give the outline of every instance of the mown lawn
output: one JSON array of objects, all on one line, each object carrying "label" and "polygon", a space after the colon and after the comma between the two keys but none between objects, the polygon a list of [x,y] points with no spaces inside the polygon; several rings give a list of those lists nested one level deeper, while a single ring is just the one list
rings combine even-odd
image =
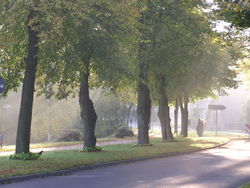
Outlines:
[{"label": "mown lawn", "polygon": [[6,177],[24,174],[29,174],[41,172],[46,172],[56,170],[64,169],[77,166],[84,165],[107,162],[115,161],[138,158],[143,157],[150,157],[157,156],[163,154],[180,153],[187,152],[196,151],[200,149],[212,147],[225,142],[229,140],[229,138],[223,137],[209,137],[199,138],[177,138],[177,142],[164,142],[159,139],[152,139],[153,146],[141,147],[136,146],[133,144],[123,144],[117,145],[103,146],[103,151],[99,152],[94,152],[90,153],[86,152],[80,152],[76,150],[53,151],[49,152],[45,152],[38,160],[34,161],[27,161],[9,160],[8,157],[0,157],[0,177]]}]

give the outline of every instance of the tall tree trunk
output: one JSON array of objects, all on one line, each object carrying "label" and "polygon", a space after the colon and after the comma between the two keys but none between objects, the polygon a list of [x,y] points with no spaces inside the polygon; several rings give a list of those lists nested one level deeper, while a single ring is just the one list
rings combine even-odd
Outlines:
[{"label": "tall tree trunk", "polygon": [[129,126],[130,117],[132,106],[133,108],[133,103],[129,103],[129,106],[127,112],[127,118],[126,116],[127,120],[127,126]]},{"label": "tall tree trunk", "polygon": [[[150,91],[147,85],[148,78],[147,80],[149,66],[147,62],[146,62],[144,58],[143,53],[141,53],[139,61],[140,61],[139,66],[139,72],[138,91],[138,98],[137,113],[138,133],[138,139],[137,144],[140,145],[146,145],[150,143],[149,138],[149,126],[151,114],[151,106]],[[140,44],[139,51],[139,53],[145,50],[145,44]]]},{"label": "tall tree trunk", "polygon": [[159,106],[158,115],[160,122],[161,128],[162,140],[167,140],[167,136],[166,121],[166,116],[165,116],[167,112],[166,112],[167,110],[165,105],[166,103],[167,102],[163,100],[165,99],[161,97],[159,99]]},{"label": "tall tree trunk", "polygon": [[96,146],[95,128],[97,117],[94,107],[93,103],[89,96],[89,61],[85,61],[84,64],[85,70],[84,68],[84,73],[82,73],[81,81],[80,86],[79,102],[81,110],[81,117],[83,121],[84,131],[84,139],[83,137],[84,143],[84,148],[92,148]]},{"label": "tall tree trunk", "polygon": [[164,76],[160,76],[159,79],[160,83],[159,92],[159,109],[158,114],[160,121],[161,124],[162,138],[164,140],[172,141],[174,139],[173,136],[171,128],[171,126],[170,122],[171,122],[170,118],[170,114],[169,110],[170,110],[168,103],[168,98],[166,94],[165,85],[166,85]]},{"label": "tall tree trunk", "polygon": [[185,121],[184,115],[185,117],[184,112],[185,114],[184,110],[183,99],[182,97],[179,97],[179,104],[181,112],[181,131],[180,135],[182,135],[183,137],[185,122]]},{"label": "tall tree trunk", "polygon": [[178,121],[179,107],[178,99],[175,100],[175,104],[174,117],[175,115],[174,122],[174,133],[177,134],[178,134]]},{"label": "tall tree trunk", "polygon": [[137,144],[140,145],[146,145],[150,143],[149,139],[149,135],[148,130],[149,132],[149,127],[151,112],[151,100],[149,94],[149,88],[144,83],[140,82],[138,85],[138,104],[137,108],[138,128],[138,139]]},{"label": "tall tree trunk", "polygon": [[187,137],[188,135],[188,131],[189,117],[189,113],[188,108],[189,98],[187,94],[185,92],[184,97],[184,116],[185,122],[184,126],[185,124],[184,128],[184,132],[183,133],[184,137]]},{"label": "tall tree trunk", "polygon": [[185,100],[179,99],[179,102],[181,110],[181,121],[182,119],[181,126],[181,135],[185,137],[189,136],[188,135],[188,118],[189,120],[188,105],[189,99],[187,95],[185,94],[184,93],[184,97],[183,99]]},{"label": "tall tree trunk", "polygon": [[[28,41],[27,56],[25,60],[26,66],[24,78],[23,83],[22,94],[20,110],[18,122],[18,126],[16,140],[16,153],[23,153],[21,152],[27,153],[29,152],[30,138],[31,129],[32,113],[33,105],[34,89],[35,85],[36,69],[38,62],[38,32],[33,29],[34,24],[31,26],[27,26],[28,30]],[[36,16],[36,12],[33,10],[31,10],[28,16],[28,22],[34,18]]]}]

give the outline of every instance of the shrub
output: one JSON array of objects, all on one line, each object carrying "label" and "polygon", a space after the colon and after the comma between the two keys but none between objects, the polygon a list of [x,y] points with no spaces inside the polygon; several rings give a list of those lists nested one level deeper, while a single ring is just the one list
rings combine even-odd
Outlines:
[{"label": "shrub", "polygon": [[59,138],[57,140],[58,142],[71,141],[82,141],[82,133],[80,131],[76,130],[68,130],[66,131],[65,131],[63,135]]},{"label": "shrub", "polygon": [[135,135],[134,134],[132,130],[128,127],[127,126],[123,126],[119,128],[112,134],[116,137],[119,138],[127,137],[131,137]]}]

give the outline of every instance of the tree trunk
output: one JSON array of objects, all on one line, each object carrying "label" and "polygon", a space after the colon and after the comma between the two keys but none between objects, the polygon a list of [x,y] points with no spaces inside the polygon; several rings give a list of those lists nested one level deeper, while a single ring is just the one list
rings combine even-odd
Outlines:
[{"label": "tree trunk", "polygon": [[129,126],[130,117],[132,106],[133,108],[133,103],[129,103],[129,106],[127,112],[127,126]]},{"label": "tree trunk", "polygon": [[138,127],[138,140],[137,144],[140,145],[146,145],[150,143],[149,140],[149,132],[148,134],[149,129],[149,125],[151,113],[151,100],[149,94],[149,89],[146,85],[141,82],[138,85],[138,104],[137,109]]},{"label": "tree trunk", "polygon": [[169,111],[170,109],[168,105],[168,98],[166,94],[165,85],[165,80],[164,76],[160,76],[160,80],[159,95],[159,109],[158,114],[160,121],[161,124],[162,138],[164,140],[172,141],[174,139],[173,136],[171,128],[171,123],[170,125],[171,120],[170,117],[170,113]]},{"label": "tree trunk", "polygon": [[181,135],[185,137],[189,136],[188,135],[188,118],[189,120],[188,105],[189,99],[187,95],[185,93],[184,98],[183,102],[181,98],[179,101],[181,110],[181,118],[182,116],[181,121],[182,119],[181,126]]},{"label": "tree trunk", "polygon": [[83,123],[84,129],[84,138],[83,136],[84,144],[84,148],[92,148],[96,146],[95,128],[97,117],[94,107],[93,103],[89,96],[89,61],[83,63],[85,68],[84,71],[85,71],[82,75],[80,86],[79,102],[81,110],[81,116]]},{"label": "tree trunk", "polygon": [[179,107],[178,99],[175,100],[175,104],[174,117],[175,115],[174,122],[174,133],[178,135],[178,121]]},{"label": "tree trunk", "polygon": [[184,117],[185,121],[184,126],[185,124],[184,128],[184,132],[183,133],[184,137],[187,137],[188,135],[188,131],[189,117],[188,107],[189,99],[187,94],[184,94]]},{"label": "tree trunk", "polygon": [[184,134],[185,119],[184,115],[185,117],[185,114],[184,107],[182,99],[182,97],[179,97],[179,102],[181,113],[181,131],[180,135],[183,136]]},{"label": "tree trunk", "polygon": [[[33,102],[36,72],[36,68],[38,63],[38,32],[33,29],[33,26],[27,26],[28,30],[28,43],[27,56],[25,60],[26,66],[24,78],[23,83],[22,94],[20,110],[18,122],[17,134],[16,139],[16,153],[23,153],[21,152],[27,153],[29,152],[30,138],[31,126],[32,116]],[[28,16],[28,21],[33,20],[36,14],[34,10],[31,10]]]},{"label": "tree trunk", "polygon": [[166,102],[162,101],[165,99],[161,98],[159,100],[159,105],[158,116],[160,121],[161,127],[162,140],[167,140],[167,134],[166,123],[166,119],[165,121],[166,117],[166,106],[163,104]]},{"label": "tree trunk", "polygon": [[[138,139],[137,144],[140,145],[146,145],[150,143],[149,138],[149,132],[148,134],[151,114],[151,106],[150,91],[147,85],[148,67],[149,69],[148,63],[146,62],[142,53],[141,55],[140,53],[139,73],[138,90],[138,96],[137,113],[138,133]],[[140,44],[139,53],[145,50],[145,44]]]}]

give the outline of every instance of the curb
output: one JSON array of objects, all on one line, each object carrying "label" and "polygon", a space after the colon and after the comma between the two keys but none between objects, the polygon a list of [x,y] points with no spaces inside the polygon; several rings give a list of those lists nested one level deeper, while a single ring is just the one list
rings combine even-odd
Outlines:
[{"label": "curb", "polygon": [[5,178],[0,178],[0,184],[7,184],[15,182],[19,182],[23,181],[37,178],[41,178],[53,176],[61,176],[71,174],[78,171],[94,169],[99,168],[107,167],[116,165],[121,164],[131,163],[141,161],[153,159],[171,157],[176,156],[189,154],[208,150],[218,148],[223,146],[227,144],[233,140],[230,140],[226,142],[212,147],[201,149],[195,151],[181,152],[177,152],[165,154],[162,154],[155,156],[138,158],[125,160],[114,161],[112,162],[100,163],[89,165],[80,166],[66,169],[62,170],[46,172],[33,174],[27,175],[22,175]]}]

